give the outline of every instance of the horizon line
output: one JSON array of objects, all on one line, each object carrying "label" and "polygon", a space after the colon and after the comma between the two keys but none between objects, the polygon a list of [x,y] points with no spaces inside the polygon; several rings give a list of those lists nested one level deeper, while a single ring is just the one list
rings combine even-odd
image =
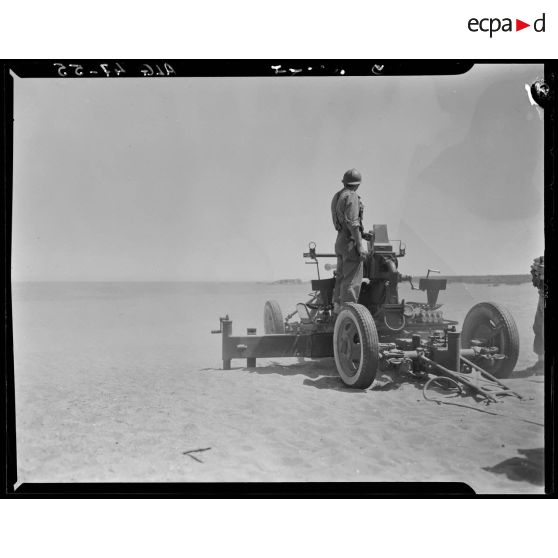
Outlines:
[{"label": "horizon line", "polygon": [[[314,279],[305,280],[298,278],[284,278],[275,280],[263,279],[239,279],[221,280],[181,279],[37,279],[11,280],[11,283],[271,283],[296,282],[307,283]],[[508,273],[504,274],[442,274],[434,276],[440,278],[446,278],[465,277],[469,278],[492,277],[530,277],[530,273]],[[415,278],[422,277],[419,275],[410,275]]]}]

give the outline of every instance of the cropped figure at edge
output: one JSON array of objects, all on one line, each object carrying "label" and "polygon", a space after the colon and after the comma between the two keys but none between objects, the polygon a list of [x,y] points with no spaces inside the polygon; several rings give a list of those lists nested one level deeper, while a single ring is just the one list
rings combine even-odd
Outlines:
[{"label": "cropped figure at edge", "polygon": [[539,296],[537,308],[533,325],[534,339],[533,346],[533,350],[537,356],[537,362],[531,367],[532,373],[541,374],[544,372],[544,304],[545,300],[544,285],[544,256],[535,258],[531,267],[531,273],[533,285],[538,289]]}]

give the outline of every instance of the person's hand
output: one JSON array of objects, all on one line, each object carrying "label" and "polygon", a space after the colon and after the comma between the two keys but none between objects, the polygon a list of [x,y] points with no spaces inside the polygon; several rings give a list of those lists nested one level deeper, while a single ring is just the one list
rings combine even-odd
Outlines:
[{"label": "person's hand", "polygon": [[365,261],[368,255],[368,253],[367,249],[363,246],[362,245],[358,251],[360,261]]}]

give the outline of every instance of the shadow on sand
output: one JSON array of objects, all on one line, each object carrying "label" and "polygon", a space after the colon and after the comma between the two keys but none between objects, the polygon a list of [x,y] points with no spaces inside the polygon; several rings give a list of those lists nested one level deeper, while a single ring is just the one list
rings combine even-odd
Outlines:
[{"label": "shadow on sand", "polygon": [[328,389],[350,393],[362,393],[363,390],[358,390],[352,389],[344,384],[339,376],[334,377],[330,376],[323,376],[314,380],[310,379],[306,379],[303,381],[303,385],[310,386],[319,389]]},{"label": "shadow on sand", "polygon": [[303,385],[314,387],[318,389],[330,389],[350,393],[361,393],[361,390],[355,390],[348,387],[343,383],[337,372],[333,357],[313,360],[306,359],[300,359],[298,363],[290,364],[284,364],[277,362],[273,362],[268,366],[252,368],[245,368],[251,372],[259,374],[276,374],[287,376],[302,375],[307,377],[303,380]]},{"label": "shadow on sand", "polygon": [[541,486],[544,485],[544,451],[542,447],[535,449],[520,449],[516,450],[524,457],[515,457],[505,460],[498,464],[492,467],[483,467],[483,470],[496,474],[505,474],[510,480],[517,481],[526,481],[532,484]]},{"label": "shadow on sand", "polygon": [[[298,375],[307,376],[301,384],[319,389],[326,389],[340,391],[347,393],[363,393],[364,391],[385,392],[401,389],[405,385],[411,385],[422,392],[427,377],[415,376],[409,372],[399,371],[395,368],[380,369],[371,387],[365,390],[351,388],[344,384],[337,371],[334,358],[312,359],[301,358],[296,362],[286,364],[275,361],[263,366],[251,367],[233,366],[230,370],[241,370],[261,375],[276,374],[284,376],[294,376]],[[445,384],[432,384],[429,388],[429,392],[445,397],[454,393],[454,389],[449,390]],[[205,368],[201,371],[218,371],[214,368]],[[466,397],[472,395],[465,391],[461,396]],[[517,371],[513,377],[518,377],[522,371]]]},{"label": "shadow on sand", "polygon": [[524,369],[519,370],[515,370],[509,379],[524,378],[528,378],[532,377],[537,378],[544,378],[544,369],[540,370],[535,369],[533,366],[531,366]]},{"label": "shadow on sand", "polygon": [[284,364],[273,360],[269,365],[255,368],[247,368],[246,370],[260,374],[279,374],[284,376],[303,375],[311,379],[317,379],[321,377],[338,377],[335,365],[335,362],[333,358],[315,359],[314,360],[306,359],[301,359],[297,362]]},{"label": "shadow on sand", "polygon": [[[277,362],[272,362],[269,366],[243,369],[253,373],[262,374],[277,374],[285,376],[302,375],[307,377],[303,381],[303,385],[321,389],[327,389],[351,393],[362,393],[367,390],[354,389],[345,385],[339,376],[333,357],[313,360],[301,359],[297,364],[284,364]],[[400,388],[403,383],[417,383],[409,379],[408,375],[399,374],[394,370],[380,370],[370,390],[375,391],[392,391]]]}]

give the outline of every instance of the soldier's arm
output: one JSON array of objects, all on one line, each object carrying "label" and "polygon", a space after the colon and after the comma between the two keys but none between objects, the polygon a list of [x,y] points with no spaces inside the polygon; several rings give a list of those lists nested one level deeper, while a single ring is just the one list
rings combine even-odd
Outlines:
[{"label": "soldier's arm", "polygon": [[359,210],[360,212],[358,197],[355,192],[354,194],[347,197],[344,213],[345,222],[351,232],[351,236],[355,242],[356,248],[359,254],[363,252],[363,247],[362,236],[360,227]]}]

